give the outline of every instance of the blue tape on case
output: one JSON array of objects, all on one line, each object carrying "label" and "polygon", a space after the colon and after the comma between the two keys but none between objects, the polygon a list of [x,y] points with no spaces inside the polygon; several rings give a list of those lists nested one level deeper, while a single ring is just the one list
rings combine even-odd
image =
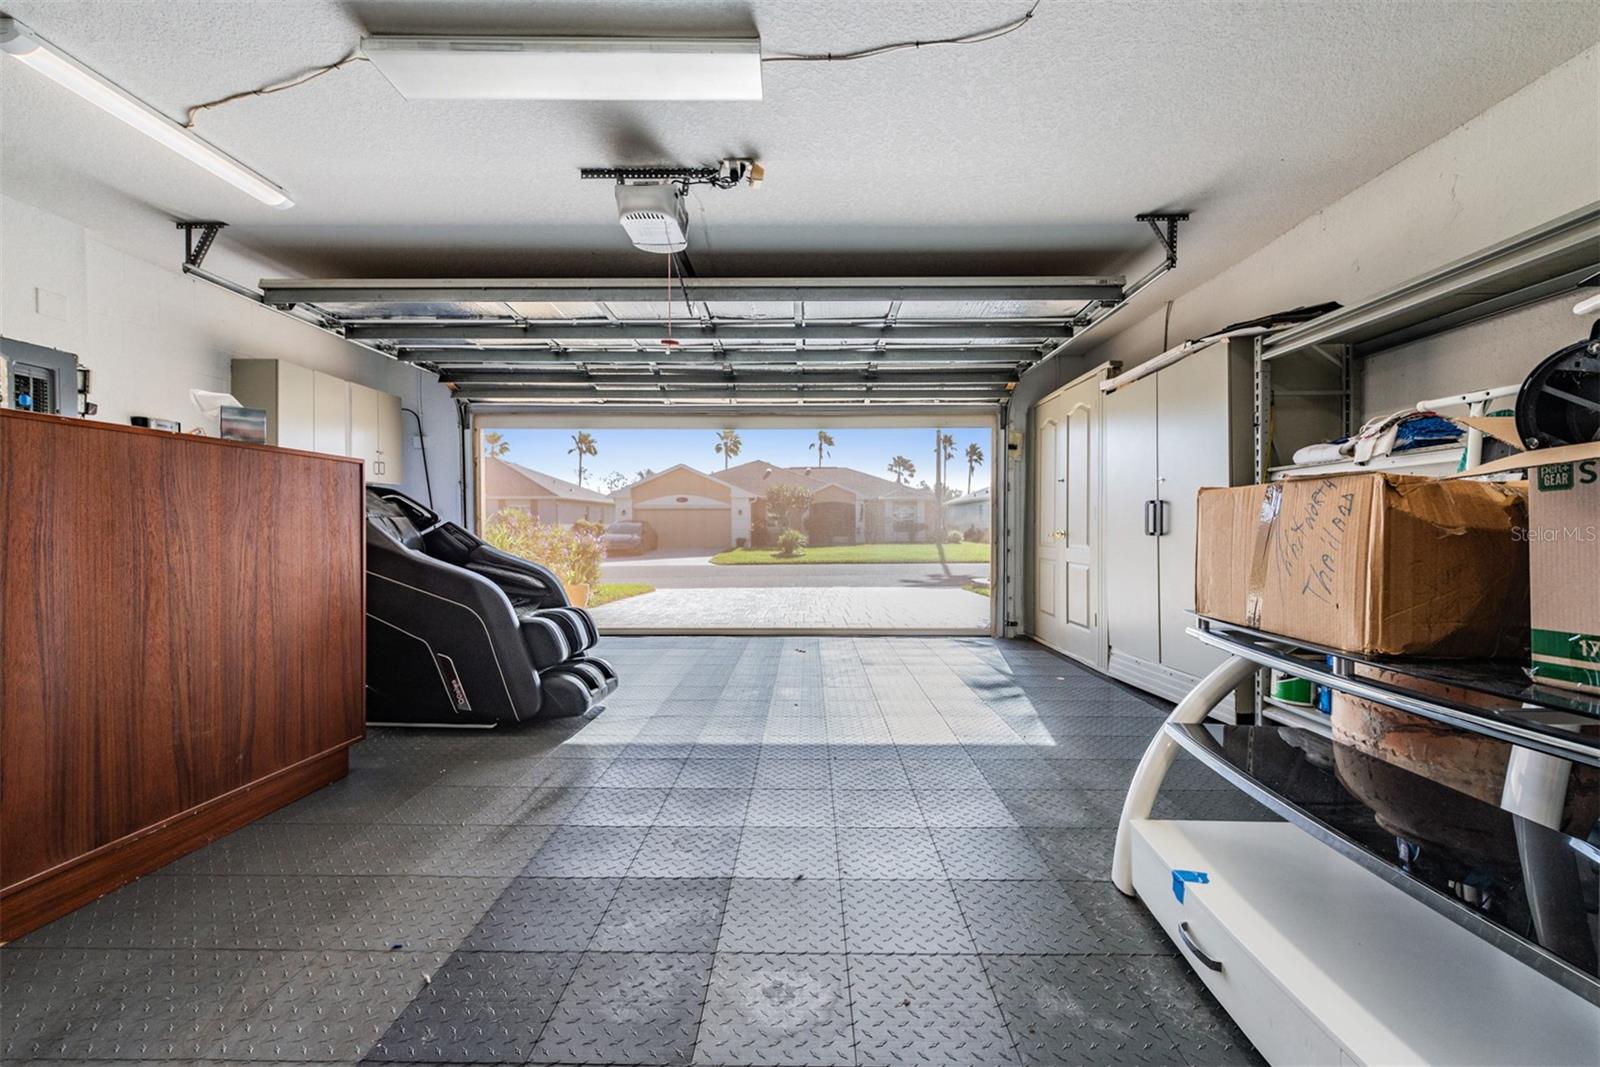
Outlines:
[{"label": "blue tape on case", "polygon": [[1209,884],[1209,875],[1205,872],[1189,870],[1173,869],[1172,874],[1172,887],[1175,898],[1180,903],[1184,901],[1186,883]]}]

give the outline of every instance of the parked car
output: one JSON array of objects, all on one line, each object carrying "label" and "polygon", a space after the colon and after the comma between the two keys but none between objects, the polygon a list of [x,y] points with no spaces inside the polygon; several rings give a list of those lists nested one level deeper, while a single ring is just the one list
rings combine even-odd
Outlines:
[{"label": "parked car", "polygon": [[603,538],[608,555],[638,554],[655,550],[658,546],[658,535],[650,523],[639,521],[617,521],[606,527]]}]

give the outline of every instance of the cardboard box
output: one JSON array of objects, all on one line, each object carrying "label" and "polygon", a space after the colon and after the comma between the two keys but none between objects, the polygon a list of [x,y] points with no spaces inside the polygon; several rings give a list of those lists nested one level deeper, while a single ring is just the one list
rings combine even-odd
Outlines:
[{"label": "cardboard box", "polygon": [[1600,694],[1600,457],[1572,462],[1542,465],[1530,470],[1529,541],[1531,593],[1531,674],[1539,682]]},{"label": "cardboard box", "polygon": [[1487,657],[1519,655],[1525,647],[1528,594],[1528,552],[1520,533],[1527,523],[1524,486],[1359,472],[1291,480],[1262,485],[1199,491],[1195,611],[1205,616],[1356,654]]},{"label": "cardboard box", "polygon": [[[1600,441],[1523,452],[1471,469],[1465,477],[1526,469],[1530,479],[1529,525],[1520,535],[1529,545],[1531,593],[1530,673],[1538,682],[1600,694]],[[1479,416],[1454,419],[1520,450],[1523,446],[1512,418]]]}]

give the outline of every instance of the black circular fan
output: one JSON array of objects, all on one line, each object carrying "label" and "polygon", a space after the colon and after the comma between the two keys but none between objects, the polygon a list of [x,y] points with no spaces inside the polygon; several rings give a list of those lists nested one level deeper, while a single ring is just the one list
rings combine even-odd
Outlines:
[{"label": "black circular fan", "polygon": [[1518,434],[1527,448],[1547,448],[1600,440],[1600,340],[1590,339],[1571,345],[1556,352],[1539,364],[1524,382],[1516,398],[1515,419]]}]

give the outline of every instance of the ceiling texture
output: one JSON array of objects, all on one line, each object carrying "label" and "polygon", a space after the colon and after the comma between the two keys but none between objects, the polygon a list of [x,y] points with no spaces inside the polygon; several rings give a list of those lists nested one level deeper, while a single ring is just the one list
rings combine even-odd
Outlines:
[{"label": "ceiling texture", "polygon": [[[500,379],[589,375],[595,350],[628,355],[612,372],[638,378],[678,361],[733,381],[770,373],[843,374],[823,354],[850,349],[850,375],[916,375],[931,365],[989,381],[1053,349],[1085,313],[1117,304],[1097,294],[1030,296],[1027,285],[832,301],[772,290],[715,302],[694,289],[714,279],[1031,279],[1034,287],[1144,276],[1165,254],[1137,213],[1186,210],[1178,267],[1138,298],[1156,304],[1246,256],[1310,215],[1589,46],[1600,34],[1591,2],[1114,2],[1042,0],[1032,21],[1001,39],[969,46],[911,50],[854,62],[765,64],[763,101],[738,103],[405,101],[371,65],[358,62],[282,94],[247,98],[200,115],[196,132],[288,190],[296,206],[282,213],[257,204],[13,62],[0,63],[0,189],[110,235],[132,228],[137,214],[228,222],[221,242],[310,278],[541,279],[662,279],[649,299],[555,299],[470,285],[421,300],[357,288],[293,300],[293,279],[268,294],[395,355],[437,366],[482,397],[523,396]],[[167,114],[341,59],[368,33],[761,35],[765,51],[834,52],[892,41],[962,34],[1003,23],[1027,11],[1028,0],[745,0],[459,0],[238,0],[0,0],[6,13]],[[712,163],[725,156],[759,157],[768,175],[762,187],[692,191],[688,287],[675,290],[676,345],[661,345],[668,302],[663,258],[633,249],[617,223],[609,183],[578,180],[580,166]],[[396,329],[483,318],[475,333]],[[914,355],[943,344],[975,356],[939,361]],[[764,345],[781,346],[790,358],[756,364]],[[521,354],[489,361],[468,351],[499,347]],[[863,361],[862,348],[900,354]]]}]

